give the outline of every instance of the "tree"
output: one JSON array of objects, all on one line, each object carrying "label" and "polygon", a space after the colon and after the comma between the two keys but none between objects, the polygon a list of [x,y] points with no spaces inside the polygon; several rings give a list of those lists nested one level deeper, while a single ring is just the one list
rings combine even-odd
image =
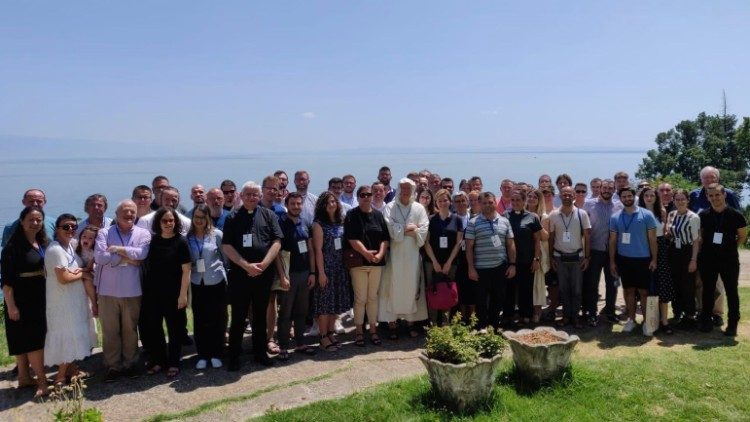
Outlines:
[{"label": "tree", "polygon": [[744,183],[750,182],[750,118],[744,116],[742,123],[738,125],[737,117],[726,113],[726,106],[722,115],[708,115],[704,112],[700,113],[695,120],[683,120],[673,128],[658,134],[655,140],[658,148],[649,150],[635,175],[641,179],[659,180],[673,178],[684,179],[696,185],[700,184],[700,170],[707,165],[720,169],[722,184],[734,190],[741,196]]}]

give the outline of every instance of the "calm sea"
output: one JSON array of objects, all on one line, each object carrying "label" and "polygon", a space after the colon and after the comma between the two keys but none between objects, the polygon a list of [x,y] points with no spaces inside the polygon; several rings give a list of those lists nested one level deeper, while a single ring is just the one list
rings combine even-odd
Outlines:
[{"label": "calm sea", "polygon": [[507,178],[536,184],[539,175],[546,173],[554,176],[564,172],[570,174],[574,180],[587,182],[594,177],[610,177],[620,169],[633,175],[645,153],[628,151],[588,152],[563,151],[555,152],[503,152],[499,151],[471,152],[446,150],[435,152],[412,150],[407,152],[395,150],[268,154],[253,154],[241,156],[189,156],[170,158],[125,158],[87,159],[68,157],[44,160],[0,160],[0,225],[13,221],[22,209],[20,201],[23,193],[28,187],[40,187],[46,192],[48,200],[45,210],[54,217],[65,211],[84,218],[83,201],[91,193],[103,193],[109,199],[110,209],[107,214],[112,216],[117,201],[129,197],[134,186],[141,184],[149,185],[153,177],[158,174],[166,175],[181,192],[181,202],[187,206],[191,205],[189,194],[191,185],[199,183],[207,187],[216,187],[224,178],[232,179],[239,185],[248,180],[260,182],[262,178],[278,169],[284,169],[291,177],[296,169],[306,169],[311,175],[310,191],[317,193],[325,190],[329,178],[350,173],[356,176],[358,184],[374,182],[380,167],[386,165],[392,169],[393,179],[392,185],[409,171],[425,169],[453,178],[457,187],[460,179],[478,175],[483,179],[485,189],[498,192],[500,180]]}]

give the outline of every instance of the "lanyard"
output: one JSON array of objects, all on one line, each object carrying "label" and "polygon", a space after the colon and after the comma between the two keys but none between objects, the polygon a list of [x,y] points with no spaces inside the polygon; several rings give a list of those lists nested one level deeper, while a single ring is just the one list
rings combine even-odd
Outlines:
[{"label": "lanyard", "polygon": [[567,224],[565,221],[565,217],[563,212],[561,210],[560,212],[561,220],[562,220],[565,230],[565,232],[569,232],[569,230],[568,228],[571,222],[574,215],[575,214],[571,211],[570,219],[569,217]]},{"label": "lanyard", "polygon": [[202,253],[204,248],[205,238],[202,240],[200,244],[197,242],[197,238],[193,235],[191,235],[190,238],[193,242],[198,250],[198,259],[202,258]]},{"label": "lanyard", "polygon": [[68,262],[68,265],[72,265],[75,260],[75,252],[73,249],[71,244],[69,244],[65,251],[66,255],[70,258]]},{"label": "lanyard", "polygon": [[639,207],[638,211],[631,214],[628,224],[625,224],[625,223],[623,215],[626,214],[624,210],[623,211],[620,216],[620,218],[625,229],[626,234],[627,233],[629,232],[629,228],[631,225],[636,215],[636,214],[640,213],[640,209]]},{"label": "lanyard", "polygon": [[34,249],[40,256],[42,259],[43,261],[45,257],[45,251],[42,245],[38,245],[38,249],[34,248],[33,247],[33,245],[32,245],[32,249]]},{"label": "lanyard", "polygon": [[491,229],[492,233],[492,235],[496,235],[495,230],[494,224],[497,222],[498,218],[496,217],[491,221],[488,219],[486,219],[487,222]]},{"label": "lanyard", "polygon": [[399,203],[398,202],[395,206],[399,211],[404,221],[403,220],[403,224],[407,224],[408,217],[410,216],[411,208],[411,206],[410,205],[408,211],[405,216],[404,214]]},{"label": "lanyard", "polygon": [[[115,230],[118,237],[120,241],[122,246],[127,246],[127,244],[124,240],[117,226],[115,226]],[[132,233],[128,235],[128,242],[129,242],[132,236]]]}]

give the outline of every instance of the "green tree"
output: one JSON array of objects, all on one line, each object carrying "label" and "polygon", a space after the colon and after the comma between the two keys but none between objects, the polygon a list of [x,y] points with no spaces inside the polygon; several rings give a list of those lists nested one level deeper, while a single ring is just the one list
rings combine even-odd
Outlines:
[{"label": "green tree", "polygon": [[658,134],[655,140],[658,148],[649,150],[635,175],[640,179],[661,180],[667,179],[684,180],[696,185],[700,184],[700,169],[709,165],[718,168],[721,172],[721,182],[741,195],[744,183],[750,182],[750,118],[744,117],[739,126],[736,116],[724,113],[720,115],[708,115],[704,111],[694,120],[683,120],[673,128]]}]

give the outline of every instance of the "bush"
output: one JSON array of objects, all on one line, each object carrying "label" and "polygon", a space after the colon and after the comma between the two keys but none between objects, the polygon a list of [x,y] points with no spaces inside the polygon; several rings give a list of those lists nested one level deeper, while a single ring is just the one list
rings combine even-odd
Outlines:
[{"label": "bush", "polygon": [[481,358],[491,358],[502,353],[505,346],[505,340],[492,329],[488,329],[486,333],[474,331],[471,327],[476,325],[477,319],[473,315],[469,325],[463,323],[461,315],[457,313],[449,325],[441,327],[435,326],[428,328],[425,352],[428,358],[443,362],[456,364],[476,362]]}]

